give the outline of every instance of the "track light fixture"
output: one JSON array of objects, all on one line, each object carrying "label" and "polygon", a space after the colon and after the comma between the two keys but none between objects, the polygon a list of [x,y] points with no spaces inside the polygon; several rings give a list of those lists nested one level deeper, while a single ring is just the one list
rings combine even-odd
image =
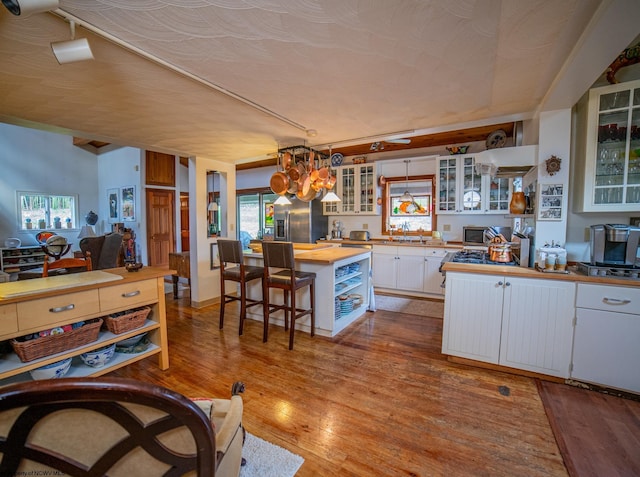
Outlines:
[{"label": "track light fixture", "polygon": [[19,16],[27,16],[34,13],[39,13],[57,9],[59,6],[59,0],[2,0],[3,5],[14,15]]},{"label": "track light fixture", "polygon": [[75,22],[70,20],[71,40],[51,43],[52,50],[59,64],[62,64],[79,61],[94,59],[90,46],[86,38],[75,39]]}]

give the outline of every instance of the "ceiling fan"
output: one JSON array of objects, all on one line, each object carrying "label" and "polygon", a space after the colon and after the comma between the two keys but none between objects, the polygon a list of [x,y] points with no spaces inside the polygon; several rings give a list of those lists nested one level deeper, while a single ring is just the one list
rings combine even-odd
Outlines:
[{"label": "ceiling fan", "polygon": [[409,144],[411,143],[411,139],[407,138],[400,138],[396,139],[389,139],[372,143],[370,149],[372,151],[384,150],[384,143],[391,144]]}]

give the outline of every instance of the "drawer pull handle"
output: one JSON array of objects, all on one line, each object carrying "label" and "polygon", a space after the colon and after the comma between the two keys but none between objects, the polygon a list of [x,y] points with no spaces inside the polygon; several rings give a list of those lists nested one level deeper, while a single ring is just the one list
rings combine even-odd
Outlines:
[{"label": "drawer pull handle", "polygon": [[627,299],[622,299],[610,298],[607,297],[603,298],[603,303],[613,305],[624,305],[628,304],[632,301]]},{"label": "drawer pull handle", "polygon": [[49,311],[49,312],[54,313],[58,313],[60,312],[73,310],[75,307],[75,305],[74,304],[70,304],[65,306],[59,307],[50,308]]},{"label": "drawer pull handle", "polygon": [[121,296],[124,298],[128,298],[136,296],[140,294],[141,292],[138,290],[135,291],[130,292],[126,293],[123,293]]}]

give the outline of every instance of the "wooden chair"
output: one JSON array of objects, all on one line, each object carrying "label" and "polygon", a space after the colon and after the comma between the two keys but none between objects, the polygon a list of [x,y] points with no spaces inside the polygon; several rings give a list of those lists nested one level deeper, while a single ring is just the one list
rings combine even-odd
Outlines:
[{"label": "wooden chair", "polygon": [[[264,269],[265,273],[263,298],[264,296],[264,330],[263,341],[266,342],[268,338],[268,326],[270,314],[278,310],[284,310],[285,332],[289,327],[289,313],[291,317],[291,326],[289,342],[289,350],[293,349],[295,325],[296,320],[306,315],[310,315],[311,325],[310,335],[315,336],[315,282],[316,274],[312,272],[295,271],[293,244],[289,242],[263,242]],[[310,308],[306,309],[297,307],[296,302],[296,291],[309,285],[310,301]],[[284,297],[281,305],[269,303],[269,292],[271,288],[282,289]],[[282,270],[271,274],[270,268],[278,268]]]},{"label": "wooden chair", "polygon": [[14,383],[0,389],[0,475],[35,475],[45,469],[76,476],[108,475],[113,476],[180,476],[190,472],[200,476],[237,477],[240,471],[244,433],[242,425],[242,398],[237,394],[244,391],[244,385],[238,382],[233,385],[231,399],[193,400],[163,387],[130,379],[102,378],[68,378]]},{"label": "wooden chair", "polygon": [[[264,275],[264,267],[244,265],[244,262],[241,241],[237,240],[218,240],[218,249],[220,261],[221,293],[220,316],[220,322],[219,327],[223,330],[225,306],[228,303],[235,301],[240,301],[241,305],[239,325],[239,335],[243,334],[244,321],[246,318],[246,311],[248,307],[263,304],[263,300],[259,300],[247,298],[246,294],[246,289],[247,283],[257,279],[263,279]],[[225,287],[225,280],[233,281],[239,284],[240,292],[240,296],[233,294],[227,294]],[[232,264],[236,266],[227,267]]]},{"label": "wooden chair", "polygon": [[48,277],[51,270],[55,270],[64,269],[68,270],[73,269],[83,269],[86,271],[92,271],[92,265],[90,252],[86,252],[85,258],[63,258],[49,262],[50,261],[45,261],[43,265],[42,277]]}]

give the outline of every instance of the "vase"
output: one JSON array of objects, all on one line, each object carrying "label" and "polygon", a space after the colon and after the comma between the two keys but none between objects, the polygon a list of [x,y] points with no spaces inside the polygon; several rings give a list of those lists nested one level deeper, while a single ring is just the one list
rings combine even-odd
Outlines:
[{"label": "vase", "polygon": [[509,209],[511,214],[523,214],[526,208],[526,202],[524,192],[513,192],[511,201],[509,205]]}]

